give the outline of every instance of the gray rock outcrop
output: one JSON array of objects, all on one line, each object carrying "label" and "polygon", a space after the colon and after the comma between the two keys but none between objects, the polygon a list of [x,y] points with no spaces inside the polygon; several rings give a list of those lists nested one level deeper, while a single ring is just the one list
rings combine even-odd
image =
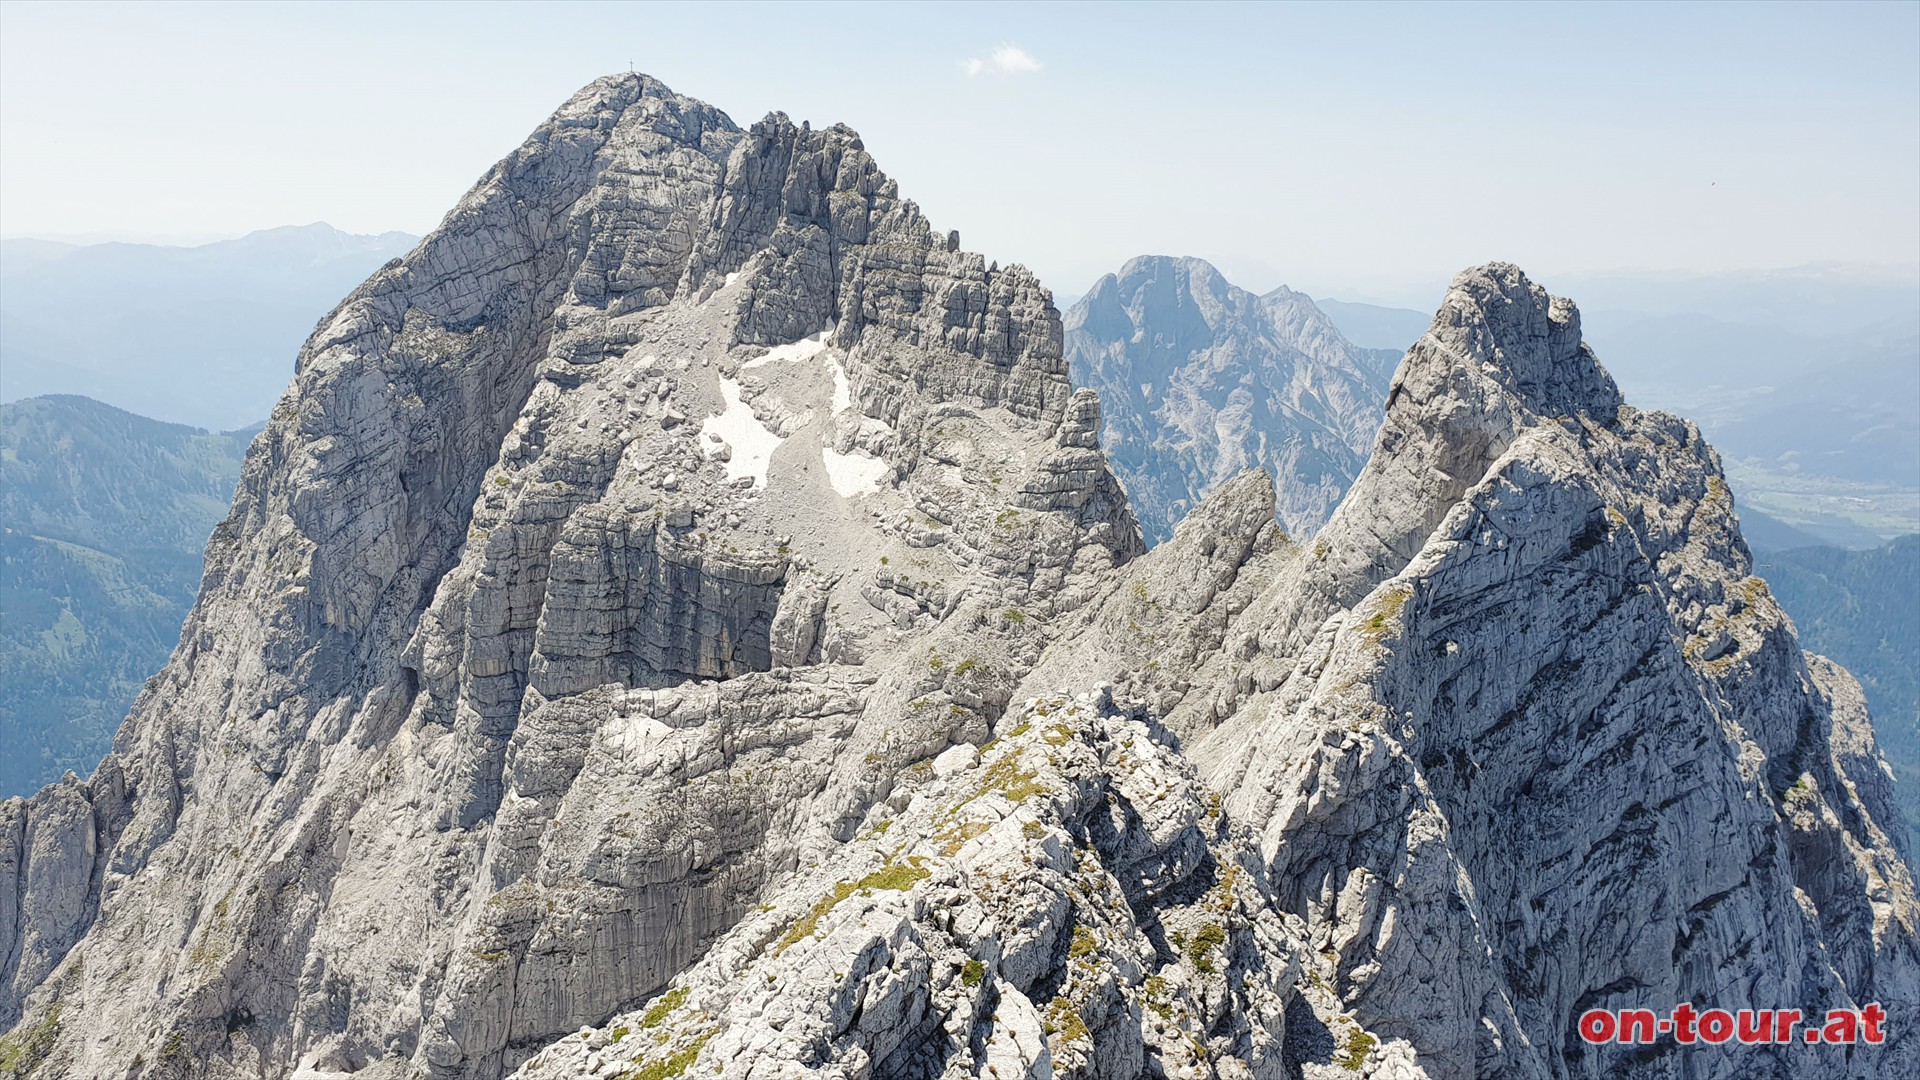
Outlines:
[{"label": "gray rock outcrop", "polygon": [[[97,772],[0,805],[1,1068],[29,1076],[337,1078],[765,1077],[1902,1076],[1920,1064],[1920,915],[1858,686],[1799,645],[1749,560],[1715,456],[1686,421],[1628,407],[1580,337],[1577,311],[1499,263],[1463,273],[1393,379],[1370,458],[1317,538],[1290,542],[1275,517],[1286,498],[1262,471],[1230,476],[1151,552],[1099,444],[1100,398],[1069,383],[1058,312],[1032,275],[960,250],[880,173],[853,132],[769,118],[749,129],[640,75],[591,84],[491,172],[412,254],[380,271],[320,324],[248,467],[173,661],[148,686]],[[1688,999],[1730,1008],[1885,1004],[1893,1038],[1882,1047],[1598,1048],[1578,1042],[1573,1019],[1591,1005],[1666,1007]]]}]

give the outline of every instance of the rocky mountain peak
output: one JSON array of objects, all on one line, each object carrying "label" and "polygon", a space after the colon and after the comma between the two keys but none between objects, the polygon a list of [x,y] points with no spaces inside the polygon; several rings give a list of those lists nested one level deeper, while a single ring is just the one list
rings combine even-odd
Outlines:
[{"label": "rocky mountain peak", "polygon": [[1442,519],[1524,432],[1546,421],[1613,425],[1622,402],[1618,389],[1579,334],[1579,312],[1571,301],[1550,296],[1514,265],[1495,263],[1465,270],[1454,279],[1426,334],[1410,348],[1395,373],[1371,456],[1324,534],[1332,569],[1326,580],[1335,604],[1348,604],[1406,565]]},{"label": "rocky mountain peak", "polygon": [[[32,1013],[119,1037],[45,1047],[72,1073],[119,1071],[136,1058],[224,1056],[235,1074],[357,1068],[399,1046],[435,1077],[497,1077],[542,1042],[646,996],[752,907],[767,875],[828,856],[889,794],[900,770],[956,742],[983,742],[1053,620],[1084,604],[1105,572],[1140,551],[1139,529],[1094,440],[1099,404],[1070,386],[1051,295],[1022,267],[1001,268],[933,229],[844,126],[812,127],[775,114],[743,131],[720,111],[629,74],[588,85],[479,182],[412,253],[377,272],[324,319],[299,356],[296,378],[249,456],[232,512],[209,543],[206,579],[168,670],[148,687],[95,776],[7,806],[18,880],[0,1021]],[[189,951],[133,947],[98,965],[85,956],[156,916]],[[305,956],[286,972],[253,966],[261,952]],[[392,867],[437,867],[396,894]],[[365,1004],[344,1016],[320,1003],[338,990]],[[644,941],[637,954],[606,955],[592,941]],[[254,841],[233,849],[224,823],[244,819]],[[310,904],[283,887],[293,880],[330,898]]]},{"label": "rocky mountain peak", "polygon": [[[1577,312],[1505,265],[1466,271],[1400,369],[1373,456],[1325,529],[1300,544],[1263,536],[1237,508],[1260,505],[1259,485],[1243,478],[1214,490],[1170,540],[1129,565],[1082,630],[1053,646],[1033,680],[1106,680],[1115,699],[1146,702],[1235,820],[1246,824],[1283,909],[1300,914],[1336,969],[1326,977],[1369,1030],[1411,1043],[1429,1076],[1864,1075],[1911,1069],[1913,1045],[1858,1058],[1833,1049],[1763,1048],[1739,1058],[1638,1058],[1580,1041],[1573,1020],[1591,1005],[1664,1009],[1691,999],[1780,1009],[1788,999],[1865,1001],[1914,1014],[1920,918],[1883,767],[1856,752],[1867,724],[1857,687],[1825,659],[1804,655],[1748,557],[1718,458],[1687,421],[1627,406],[1577,333]],[[1439,1000],[1472,1000],[1473,1030],[1426,1011]],[[1769,973],[1794,970],[1790,988]]]},{"label": "rocky mountain peak", "polygon": [[1493,263],[1465,270],[1454,278],[1426,336],[1412,350],[1396,382],[1439,383],[1460,373],[1485,375],[1531,414],[1546,417],[1585,414],[1609,423],[1622,400],[1615,383],[1581,339],[1579,310],[1570,299],[1551,296],[1512,264]]}]

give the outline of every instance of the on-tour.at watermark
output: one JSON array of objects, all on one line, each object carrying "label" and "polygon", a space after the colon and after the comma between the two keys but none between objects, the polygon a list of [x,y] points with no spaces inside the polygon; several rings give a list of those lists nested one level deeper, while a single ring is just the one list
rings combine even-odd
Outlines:
[{"label": "on-tour.at watermark", "polygon": [[1692,1003],[1680,1003],[1665,1017],[1649,1009],[1589,1009],[1580,1016],[1577,1028],[1582,1039],[1591,1044],[1650,1044],[1668,1036],[1681,1045],[1766,1044],[1879,1044],[1885,1041],[1885,1012],[1879,1003],[1868,1003],[1856,1009],[1836,1008],[1811,1017],[1799,1009],[1696,1009]]}]

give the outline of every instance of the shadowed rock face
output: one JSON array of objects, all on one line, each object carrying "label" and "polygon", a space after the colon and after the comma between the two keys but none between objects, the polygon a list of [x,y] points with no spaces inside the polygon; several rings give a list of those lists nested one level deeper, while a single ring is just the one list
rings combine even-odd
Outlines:
[{"label": "shadowed rock face", "polygon": [[1066,351],[1076,383],[1098,391],[1106,408],[1105,445],[1151,540],[1163,540],[1208,491],[1247,468],[1262,467],[1280,478],[1277,513],[1284,529],[1293,536],[1308,536],[1322,525],[1365,463],[1398,353],[1357,348],[1347,341],[1308,297],[1283,287],[1261,297],[1237,288],[1201,259],[1152,256],[1130,260],[1118,274],[1105,277],[1064,316]]},{"label": "shadowed rock face", "polygon": [[[93,776],[0,805],[1,1058],[21,1073],[157,1077],[842,1076],[1674,1076],[1903,1075],[1915,1066],[1916,908],[1858,687],[1798,644],[1752,569],[1713,453],[1685,421],[1628,408],[1579,336],[1577,312],[1500,263],[1463,273],[1394,378],[1370,461],[1312,543],[1287,541],[1264,473],[1231,476],[1151,553],[1098,443],[1099,398],[1069,386],[1058,313],[1032,276],[959,250],[880,174],[853,133],[769,118],[750,130],[639,75],[587,87],[479,184],[420,247],[357,290],[317,330],[247,469],[178,648]],[[1635,1057],[1578,1043],[1572,1021],[1588,1005],[1667,1007],[1686,999],[1733,1008],[1884,1002],[1895,1041],[1884,1047]]]},{"label": "shadowed rock face", "polygon": [[[1736,1008],[1821,1008],[1879,1000],[1892,1013],[1915,1015],[1916,911],[1887,788],[1855,683],[1827,660],[1803,655],[1742,543],[1717,457],[1688,422],[1627,407],[1579,336],[1576,311],[1498,263],[1463,273],[1397,374],[1373,458],[1331,521],[1311,544],[1279,543],[1259,517],[1206,502],[1168,544],[1129,566],[1082,643],[1059,645],[1031,679],[1112,678],[1118,695],[1150,700],[1233,818],[1252,829],[1280,908],[1300,915],[1334,969],[1328,977],[1361,1024],[1411,1043],[1429,1074],[1551,1076],[1634,1075],[1783,1076],[1904,1073],[1917,1052],[1910,1042],[1856,1054],[1805,1047],[1744,1049],[1739,1057],[1645,1056],[1582,1044],[1573,1022],[1589,1006],[1666,1008],[1685,1000]],[[1217,497],[1258,507],[1264,479],[1237,479]]]}]

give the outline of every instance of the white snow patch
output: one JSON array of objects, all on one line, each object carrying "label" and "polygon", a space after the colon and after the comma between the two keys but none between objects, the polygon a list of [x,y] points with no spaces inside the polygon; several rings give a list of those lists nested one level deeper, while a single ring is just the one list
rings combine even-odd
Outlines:
[{"label": "white snow patch", "polygon": [[671,735],[676,729],[660,720],[647,716],[642,715],[626,718],[616,718],[601,728],[600,736],[615,752],[638,752]]},{"label": "white snow patch", "polygon": [[772,347],[764,355],[741,364],[742,371],[775,362],[795,362],[809,359],[826,348],[826,342],[834,328],[830,326],[825,330],[792,343]]},{"label": "white snow patch", "polygon": [[832,415],[837,416],[851,407],[850,382],[843,365],[836,360],[830,360],[834,379],[834,385],[832,401]]},{"label": "white snow patch", "polygon": [[[704,419],[701,430],[704,435],[718,434],[722,445],[729,447],[732,456],[723,464],[729,481],[751,476],[756,487],[765,487],[772,454],[785,439],[764,426],[741,398],[739,381],[721,376],[720,387],[725,406],[723,413]],[[719,446],[707,446],[709,457]]]},{"label": "white snow patch", "polygon": [[846,498],[878,492],[880,480],[891,470],[885,461],[860,450],[844,455],[823,444],[822,457],[832,486],[839,495]]},{"label": "white snow patch", "polygon": [[725,275],[723,286],[724,287],[733,285],[740,276],[739,272],[731,272]]}]

